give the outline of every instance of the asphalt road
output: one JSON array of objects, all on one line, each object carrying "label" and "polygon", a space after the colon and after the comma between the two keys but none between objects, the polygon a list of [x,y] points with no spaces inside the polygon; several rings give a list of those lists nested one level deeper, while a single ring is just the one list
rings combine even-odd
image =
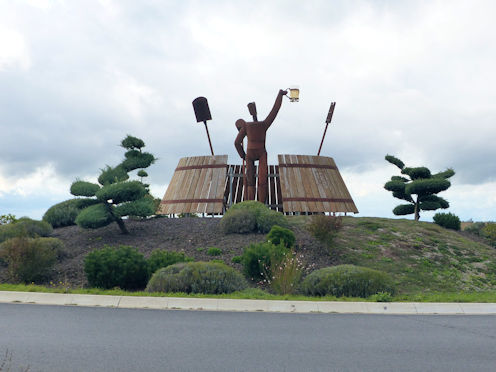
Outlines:
[{"label": "asphalt road", "polygon": [[29,371],[447,371],[496,371],[496,316],[424,316],[247,313],[161,310],[138,310],[13,304],[0,304],[0,367],[7,349],[10,357],[3,370],[19,371],[29,366]]}]

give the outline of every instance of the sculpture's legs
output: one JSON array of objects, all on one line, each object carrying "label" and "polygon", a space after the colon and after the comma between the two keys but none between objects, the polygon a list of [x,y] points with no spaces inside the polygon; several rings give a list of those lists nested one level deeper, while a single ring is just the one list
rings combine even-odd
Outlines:
[{"label": "sculpture's legs", "polygon": [[262,154],[259,160],[258,175],[258,201],[265,204],[267,199],[268,191],[268,170],[267,157],[267,153]]},{"label": "sculpture's legs", "polygon": [[247,158],[246,159],[246,182],[244,182],[245,187],[246,185],[244,200],[255,200],[255,183],[256,185],[255,167],[254,160]]}]

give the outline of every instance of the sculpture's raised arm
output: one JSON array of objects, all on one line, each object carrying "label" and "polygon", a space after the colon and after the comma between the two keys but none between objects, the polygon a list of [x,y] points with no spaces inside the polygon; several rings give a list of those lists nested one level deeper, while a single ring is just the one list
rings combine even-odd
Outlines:
[{"label": "sculpture's raised arm", "polygon": [[282,97],[287,94],[287,90],[279,90],[278,94],[277,96],[273,107],[266,119],[264,121],[265,125],[266,123],[267,129],[272,124],[276,117],[279,111],[282,104]]}]

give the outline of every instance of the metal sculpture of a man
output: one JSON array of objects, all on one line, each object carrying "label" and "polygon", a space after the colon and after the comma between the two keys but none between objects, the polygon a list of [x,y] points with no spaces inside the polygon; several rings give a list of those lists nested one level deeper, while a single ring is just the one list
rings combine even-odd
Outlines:
[{"label": "metal sculpture of a man", "polygon": [[[258,191],[257,200],[263,203],[266,202],[268,191],[268,176],[267,153],[265,146],[266,132],[275,119],[280,109],[282,102],[282,97],[288,93],[284,90],[279,90],[278,94],[273,107],[266,119],[262,121],[257,120],[256,108],[254,102],[248,105],[250,113],[253,117],[254,122],[247,122],[242,119],[236,120],[236,126],[239,131],[234,144],[241,158],[246,160],[246,178],[244,183],[246,188],[245,193],[245,200],[255,200],[255,188],[256,182],[255,165],[255,161],[259,160],[258,173]],[[243,141],[246,136],[248,139],[246,153],[243,147]]]}]

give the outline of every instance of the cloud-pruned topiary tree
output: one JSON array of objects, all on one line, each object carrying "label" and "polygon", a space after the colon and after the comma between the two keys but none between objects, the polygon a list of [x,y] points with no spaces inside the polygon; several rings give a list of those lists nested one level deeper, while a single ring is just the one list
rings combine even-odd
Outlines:
[{"label": "cloud-pruned topiary tree", "polygon": [[127,229],[122,218],[126,216],[133,216],[144,217],[152,215],[155,210],[153,198],[149,197],[148,186],[139,181],[129,181],[129,172],[138,169],[142,170],[153,164],[156,159],[152,154],[141,151],[145,144],[141,139],[129,135],[121,142],[121,146],[128,150],[125,154],[125,160],[115,167],[106,166],[98,178],[98,184],[80,180],[75,181],[71,186],[71,195],[96,198],[97,203],[81,210],[76,219],[76,224],[83,228],[93,229],[103,227],[113,222],[117,223],[123,234],[128,234]]},{"label": "cloud-pruned topiary tree", "polygon": [[386,155],[385,159],[392,164],[397,166],[406,177],[400,176],[392,176],[390,180],[384,186],[385,189],[392,192],[394,197],[408,202],[408,204],[400,204],[392,210],[395,215],[406,215],[413,214],[416,221],[420,220],[420,210],[433,210],[450,208],[448,201],[437,195],[439,192],[447,190],[452,185],[448,179],[455,174],[454,169],[448,169],[433,175],[427,167],[405,167],[404,163],[399,159],[391,155]]}]

